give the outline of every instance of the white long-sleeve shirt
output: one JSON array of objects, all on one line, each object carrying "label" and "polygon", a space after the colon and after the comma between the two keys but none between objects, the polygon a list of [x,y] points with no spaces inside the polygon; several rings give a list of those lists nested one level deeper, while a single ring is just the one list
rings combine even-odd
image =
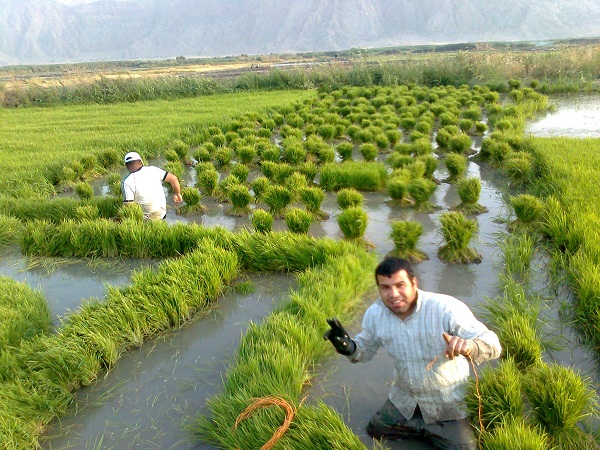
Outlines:
[{"label": "white long-sleeve shirt", "polygon": [[501,351],[498,337],[482,323],[476,319],[466,304],[451,296],[418,290],[417,304],[412,314],[403,320],[391,312],[379,298],[367,309],[362,324],[363,329],[354,339],[358,350],[348,358],[353,362],[365,362],[371,360],[381,346],[393,358],[395,367],[394,382],[389,397],[391,401],[405,418],[411,419],[418,403],[426,424],[446,420],[458,420],[466,417],[465,390],[469,374],[469,363],[465,357],[459,356],[451,360],[441,357],[428,372],[427,365],[447,348],[443,333],[473,340],[477,349],[474,361],[478,363],[498,357]]}]

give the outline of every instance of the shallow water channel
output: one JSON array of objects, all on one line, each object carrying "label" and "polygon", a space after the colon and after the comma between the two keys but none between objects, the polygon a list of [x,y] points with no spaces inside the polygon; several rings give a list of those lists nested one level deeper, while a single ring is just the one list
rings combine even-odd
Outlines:
[{"label": "shallow water channel", "polygon": [[[193,418],[203,411],[206,399],[221,390],[221,379],[249,322],[258,322],[272,311],[294,285],[294,277],[282,275],[263,275],[250,277],[256,289],[252,294],[229,293],[219,300],[210,314],[124,355],[112,371],[93,385],[78,392],[75,403],[67,416],[52,424],[45,435],[44,449],[208,449],[214,448],[196,440],[191,432],[182,427],[186,418]],[[382,257],[395,247],[389,236],[391,220],[417,220],[425,227],[419,246],[431,258],[416,267],[421,288],[453,295],[469,304],[477,314],[485,297],[493,298],[497,293],[495,285],[501,257],[498,238],[507,229],[501,220],[511,217],[503,194],[506,182],[492,169],[470,162],[468,175],[480,177],[482,182],[480,202],[490,210],[476,217],[479,229],[472,244],[483,257],[481,264],[455,265],[442,263],[435,255],[443,240],[438,231],[440,215],[460,202],[455,187],[446,183],[441,183],[431,199],[442,208],[434,213],[416,213],[411,209],[390,206],[384,193],[365,193],[365,208],[369,218],[365,238],[376,246],[373,251]],[[78,307],[84,298],[104,296],[106,283],[118,286],[129,283],[131,270],[157,261],[120,261],[99,263],[26,259],[13,250],[0,258],[0,272],[39,288],[46,294],[55,319]],[[370,363],[353,365],[342,357],[335,357],[323,364],[307,392],[309,401],[321,399],[341,413],[345,421],[369,448],[373,443],[363,430],[371,416],[386,400],[392,378],[393,366],[388,356],[381,352]],[[536,135],[550,135],[566,121],[555,117],[566,111],[580,111],[564,134],[574,137],[600,136],[600,106],[599,97],[593,99],[558,99],[556,112],[532,122],[526,131]],[[551,355],[562,363],[572,365],[595,380],[597,390],[600,376],[591,354],[579,347],[569,327],[555,324],[556,333],[562,337],[565,349]],[[250,219],[231,217],[225,214],[228,206],[209,199],[202,199],[209,208],[205,214],[185,217],[177,215],[171,203],[167,216],[167,222],[197,222],[207,226],[219,225],[233,231],[250,226]],[[339,213],[333,193],[328,195],[321,208],[331,216],[327,221],[312,223],[309,233],[315,236],[342,237],[335,217]],[[429,447],[417,441],[402,444],[388,443],[391,448],[424,449]],[[544,259],[537,259],[538,285],[543,290],[545,283]],[[548,316],[557,319],[560,301],[550,299]],[[346,324],[352,335],[360,329],[360,316],[355,323]],[[585,131],[575,132],[573,123],[586,123]],[[282,220],[276,220],[274,229],[287,229]],[[446,175],[441,163],[436,178],[443,179]],[[193,170],[183,176],[188,185],[194,176]],[[96,187],[97,192],[106,192],[100,181]],[[595,116],[588,122],[580,114]],[[365,300],[365,308],[372,302],[372,298]]]}]

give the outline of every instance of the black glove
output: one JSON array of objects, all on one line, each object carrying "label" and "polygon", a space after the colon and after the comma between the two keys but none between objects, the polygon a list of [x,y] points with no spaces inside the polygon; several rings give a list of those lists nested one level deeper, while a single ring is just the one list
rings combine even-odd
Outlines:
[{"label": "black glove", "polygon": [[356,344],[350,337],[337,318],[329,318],[331,319],[326,319],[331,328],[331,329],[326,332],[323,337],[331,342],[338,353],[348,356],[352,355],[356,349]]}]

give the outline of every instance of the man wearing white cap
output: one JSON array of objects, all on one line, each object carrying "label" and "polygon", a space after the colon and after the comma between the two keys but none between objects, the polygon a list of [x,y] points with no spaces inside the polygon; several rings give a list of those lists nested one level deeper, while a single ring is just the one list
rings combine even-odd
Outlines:
[{"label": "man wearing white cap", "polygon": [[126,203],[135,202],[141,205],[143,210],[145,219],[162,219],[166,217],[166,199],[162,183],[167,182],[171,185],[174,195],[173,200],[177,204],[182,202],[179,180],[175,175],[155,166],[144,166],[140,155],[136,152],[130,152],[125,155],[124,162],[130,174],[122,181],[123,201]]}]

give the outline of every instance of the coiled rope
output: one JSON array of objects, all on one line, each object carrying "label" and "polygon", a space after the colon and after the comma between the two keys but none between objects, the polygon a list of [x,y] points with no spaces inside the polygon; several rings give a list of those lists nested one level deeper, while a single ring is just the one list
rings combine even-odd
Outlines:
[{"label": "coiled rope", "polygon": [[251,415],[256,409],[272,406],[281,406],[286,412],[286,416],[283,424],[277,429],[273,435],[261,448],[261,450],[269,450],[273,448],[276,443],[288,429],[296,413],[296,409],[285,400],[281,398],[269,396],[263,398],[255,399],[255,401],[247,407],[242,412],[237,418],[233,427],[234,432],[240,423]]}]

